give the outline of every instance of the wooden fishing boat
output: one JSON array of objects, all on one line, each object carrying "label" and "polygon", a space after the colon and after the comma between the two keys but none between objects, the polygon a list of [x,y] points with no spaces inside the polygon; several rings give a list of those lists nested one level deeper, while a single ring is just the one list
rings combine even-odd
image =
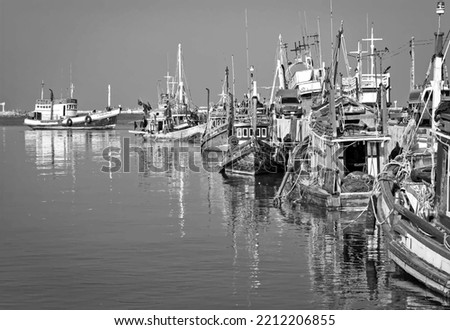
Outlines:
[{"label": "wooden fishing boat", "polygon": [[[311,107],[310,133],[292,152],[286,174],[275,198],[275,202],[279,203],[282,197],[290,197],[305,203],[317,205],[327,209],[350,210],[366,210],[372,191],[374,181],[387,157],[386,143],[390,140],[387,131],[387,117],[386,90],[382,84],[380,90],[381,96],[380,101],[375,107],[371,107],[358,101],[340,85],[339,91],[336,87],[337,59],[342,38],[343,28],[341,24],[336,44],[333,61],[332,70],[327,72],[325,80],[326,93],[321,104]],[[340,94],[335,98],[336,90]]]},{"label": "wooden fishing boat", "polygon": [[[208,109],[208,115],[205,130],[201,138],[201,152],[210,151],[225,151],[228,147],[228,140],[229,134],[228,132],[233,120],[234,108],[233,95],[229,92],[228,75],[228,67],[226,67],[225,75],[225,79],[218,103],[209,108]],[[209,106],[209,93],[208,95],[208,108]]]},{"label": "wooden fishing boat", "polygon": [[[429,82],[432,87],[430,91],[432,96],[430,117],[432,138],[425,149],[429,153],[430,166],[423,167],[423,152],[418,147],[418,142],[415,135],[408,139],[410,143],[404,146],[403,151],[395,160],[386,165],[378,180],[372,202],[375,217],[384,234],[389,256],[397,266],[430,289],[439,293],[446,297],[450,297],[450,150],[450,97],[442,97],[443,63],[445,57],[443,53],[443,33],[438,31],[435,35],[436,41],[435,52],[432,58],[432,78]],[[438,2],[437,11],[439,18],[443,13],[443,3]],[[424,106],[423,111],[427,109],[428,98]],[[416,126],[420,124],[420,118]]]},{"label": "wooden fishing boat", "polygon": [[276,173],[280,171],[280,164],[275,161],[275,148],[271,141],[270,133],[271,127],[271,118],[266,107],[259,102],[256,84],[252,77],[252,87],[251,108],[240,107],[240,113],[234,114],[234,120],[230,131],[229,144],[226,152],[223,156],[221,171],[223,171],[237,174],[254,175],[269,173]]},{"label": "wooden fishing boat", "polygon": [[36,101],[34,112],[28,114],[27,118],[24,119],[24,124],[33,129],[44,130],[89,130],[112,129],[116,126],[117,118],[121,111],[120,107],[113,109],[110,105],[110,88],[108,85],[108,105],[104,111],[99,111],[95,110],[82,112],[78,110],[78,101],[73,96],[73,89],[72,85],[69,98],[54,99],[53,92],[50,88],[50,99],[44,99],[43,92],[44,83],[42,81],[41,98]]},{"label": "wooden fishing boat", "polygon": [[166,93],[159,93],[158,105],[157,109],[153,109],[149,106],[145,107],[147,115],[144,121],[145,125],[141,130],[130,130],[129,132],[136,135],[141,135],[144,140],[183,140],[190,141],[195,139],[199,139],[205,130],[206,124],[202,123],[198,114],[198,110],[191,101],[189,95],[185,77],[182,55],[181,44],[178,45],[176,80],[167,73],[167,89]]}]

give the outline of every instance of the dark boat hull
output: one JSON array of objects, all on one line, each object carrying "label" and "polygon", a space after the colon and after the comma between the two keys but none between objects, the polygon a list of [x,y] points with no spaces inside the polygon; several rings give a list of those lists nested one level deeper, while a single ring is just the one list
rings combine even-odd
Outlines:
[{"label": "dark boat hull", "polygon": [[223,159],[222,168],[225,172],[247,175],[255,175],[271,173],[279,173],[279,166],[273,159],[275,149],[267,143],[259,140],[250,140],[240,145],[239,145],[234,148],[229,148]]}]

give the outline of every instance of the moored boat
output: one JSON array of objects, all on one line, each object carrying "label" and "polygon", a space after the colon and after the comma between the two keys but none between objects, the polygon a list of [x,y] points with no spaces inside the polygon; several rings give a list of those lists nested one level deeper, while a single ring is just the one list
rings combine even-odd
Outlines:
[{"label": "moored boat", "polygon": [[[238,174],[250,175],[254,175],[279,172],[282,165],[275,161],[275,147],[272,142],[270,133],[272,128],[271,118],[267,107],[259,101],[256,84],[252,76],[252,82],[251,107],[241,107],[238,112],[233,115],[234,119],[232,123],[232,127],[230,131],[228,147],[223,156],[221,171]],[[251,67],[250,71],[253,71]]]},{"label": "moored boat", "polygon": [[198,110],[192,103],[188,94],[187,84],[185,82],[185,76],[182,55],[181,44],[178,45],[176,80],[167,74],[167,92],[159,94],[158,105],[157,109],[148,109],[145,125],[141,131],[134,130],[129,132],[131,133],[142,136],[144,140],[158,140],[162,141],[167,140],[183,140],[188,141],[200,138],[205,129],[206,124],[202,123],[198,114]]},{"label": "moored boat", "polygon": [[228,75],[228,66],[225,73],[225,78],[220,99],[218,103],[213,105],[210,109],[209,104],[209,94],[208,97],[208,112],[206,126],[205,130],[201,138],[201,152],[210,151],[224,151],[228,146],[228,139],[229,135],[228,132],[233,118],[229,118],[234,114],[234,108],[233,95],[229,92]]},{"label": "moored boat", "polygon": [[309,130],[309,135],[299,144],[293,150],[290,157],[287,171],[275,199],[276,203],[280,202],[282,197],[288,197],[296,199],[304,203],[313,204],[329,209],[348,210],[366,210],[372,191],[374,181],[386,159],[386,144],[390,139],[387,132],[387,118],[386,89],[381,83],[379,87],[380,100],[374,108],[362,103],[346,92],[341,84],[339,90],[336,82],[337,70],[337,62],[343,30],[342,25],[337,38],[332,67],[328,72],[324,82],[326,87],[321,104],[311,107]]},{"label": "moored boat", "polygon": [[[443,63],[445,59],[443,43],[443,33],[438,31],[435,35],[435,52],[432,58],[432,76],[429,93],[432,97],[430,118],[432,139],[428,141],[427,148],[431,165],[423,166],[423,153],[416,150],[419,142],[415,133],[409,140],[409,144],[404,146],[402,153],[393,161],[386,165],[378,180],[372,204],[377,222],[383,231],[389,256],[397,266],[430,289],[439,293],[446,297],[450,297],[450,151],[450,98],[442,96],[443,80]],[[444,11],[443,2],[438,2],[437,12],[440,18]],[[427,111],[428,97],[426,103],[422,108],[423,112]],[[423,118],[422,114],[417,123],[417,128]]]},{"label": "moored boat", "polygon": [[78,101],[73,96],[73,88],[71,88],[70,97],[66,98],[54,99],[53,92],[50,88],[50,98],[45,100],[43,89],[44,83],[42,82],[41,98],[36,101],[34,112],[28,113],[28,117],[24,119],[24,124],[33,129],[48,130],[59,130],[63,129],[74,130],[89,130],[112,129],[116,126],[117,118],[121,111],[120,106],[113,109],[110,105],[110,88],[108,85],[108,105],[105,110],[101,111],[94,110],[81,113],[78,109]]}]

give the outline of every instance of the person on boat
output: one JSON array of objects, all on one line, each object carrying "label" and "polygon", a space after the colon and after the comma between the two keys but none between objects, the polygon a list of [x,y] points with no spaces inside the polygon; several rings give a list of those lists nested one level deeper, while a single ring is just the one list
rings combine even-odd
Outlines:
[{"label": "person on boat", "polygon": [[148,124],[148,122],[145,116],[143,118],[143,129],[145,130]]},{"label": "person on boat", "polygon": [[394,148],[392,150],[389,156],[389,161],[394,160],[398,155],[402,153],[403,149],[403,147],[402,149],[397,141],[396,144]]},{"label": "person on boat", "polygon": [[137,122],[135,120],[134,122],[134,130],[136,130],[138,126]]}]

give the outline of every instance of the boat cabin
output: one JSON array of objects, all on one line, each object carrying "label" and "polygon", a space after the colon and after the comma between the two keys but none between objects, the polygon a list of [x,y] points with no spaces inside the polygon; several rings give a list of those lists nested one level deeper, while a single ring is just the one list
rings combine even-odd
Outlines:
[{"label": "boat cabin", "polygon": [[35,108],[33,112],[33,118],[37,120],[58,120],[67,117],[73,117],[77,115],[77,100],[72,98],[65,98],[61,99],[56,99],[52,101],[51,99],[39,99],[36,101]]}]

